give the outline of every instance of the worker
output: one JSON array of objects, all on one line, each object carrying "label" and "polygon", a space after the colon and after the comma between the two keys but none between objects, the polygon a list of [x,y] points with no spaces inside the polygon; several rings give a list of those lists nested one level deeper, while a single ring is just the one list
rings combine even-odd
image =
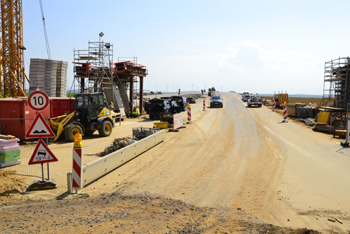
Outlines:
[{"label": "worker", "polygon": [[140,116],[140,112],[138,108],[134,107],[133,110],[133,111],[130,115],[130,111],[129,110],[130,117],[136,117]]},{"label": "worker", "polygon": [[111,100],[109,108],[110,110],[114,110],[114,104]]}]

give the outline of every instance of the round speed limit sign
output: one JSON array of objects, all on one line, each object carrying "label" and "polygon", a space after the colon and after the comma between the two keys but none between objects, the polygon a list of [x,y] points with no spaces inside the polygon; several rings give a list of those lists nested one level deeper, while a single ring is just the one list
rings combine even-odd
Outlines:
[{"label": "round speed limit sign", "polygon": [[45,92],[41,91],[35,91],[31,93],[28,98],[28,103],[31,108],[36,111],[42,111],[47,108],[47,107],[49,103],[49,98],[47,94]]}]

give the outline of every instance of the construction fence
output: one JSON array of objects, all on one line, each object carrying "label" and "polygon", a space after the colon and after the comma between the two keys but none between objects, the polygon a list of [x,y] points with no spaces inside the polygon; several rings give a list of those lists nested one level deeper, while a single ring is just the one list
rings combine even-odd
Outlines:
[{"label": "construction fence", "polygon": [[[18,139],[20,148],[20,160],[19,158],[20,163],[16,165],[4,167],[0,168],[1,172],[9,172],[22,175],[36,177],[41,178],[42,174],[41,166],[40,164],[34,165],[27,165],[32,155],[37,144],[36,139],[32,140],[25,141],[23,140],[26,133],[26,127],[28,128],[34,119],[18,118],[0,118],[0,134],[7,135],[12,135],[23,139]],[[43,140],[47,143],[46,139]]]}]

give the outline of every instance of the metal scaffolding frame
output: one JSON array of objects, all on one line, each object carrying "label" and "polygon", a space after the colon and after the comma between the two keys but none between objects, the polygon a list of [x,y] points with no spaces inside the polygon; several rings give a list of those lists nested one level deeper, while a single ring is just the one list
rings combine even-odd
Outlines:
[{"label": "metal scaffolding frame", "polygon": [[71,87],[70,93],[77,94],[75,93],[96,92],[101,91],[102,85],[104,78],[111,79],[111,61],[113,61],[113,46],[109,43],[105,43],[101,40],[98,42],[88,42],[88,50],[74,50],[74,78],[73,83]]},{"label": "metal scaffolding frame", "polygon": [[325,62],[324,71],[324,79],[323,98],[321,102],[321,108],[325,108],[331,111],[343,112],[347,109],[347,104],[350,100],[350,84],[350,57],[341,57]]}]

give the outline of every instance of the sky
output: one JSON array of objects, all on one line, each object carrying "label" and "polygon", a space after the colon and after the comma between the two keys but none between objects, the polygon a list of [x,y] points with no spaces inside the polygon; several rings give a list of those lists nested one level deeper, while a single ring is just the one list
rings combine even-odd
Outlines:
[{"label": "sky", "polygon": [[[98,41],[100,32],[104,32],[103,41],[113,44],[114,62],[120,57],[137,57],[137,62],[147,66],[149,75],[144,79],[144,90],[173,92],[178,89],[185,91],[197,91],[205,88],[214,87],[220,91],[252,92],[266,94],[281,91],[293,94],[302,94],[323,95],[324,63],[332,59],[349,56],[350,44],[348,40],[350,32],[347,28],[350,1],[296,0],[292,1],[214,0],[160,0],[136,1],[102,0],[98,1],[88,0],[62,0],[58,1],[42,0],[48,37],[52,59],[69,62],[67,81],[68,90],[73,82],[73,50],[87,50],[89,41]],[[23,26],[26,72],[30,77],[29,70],[30,58],[48,58],[45,43],[39,0],[23,0]]]}]

